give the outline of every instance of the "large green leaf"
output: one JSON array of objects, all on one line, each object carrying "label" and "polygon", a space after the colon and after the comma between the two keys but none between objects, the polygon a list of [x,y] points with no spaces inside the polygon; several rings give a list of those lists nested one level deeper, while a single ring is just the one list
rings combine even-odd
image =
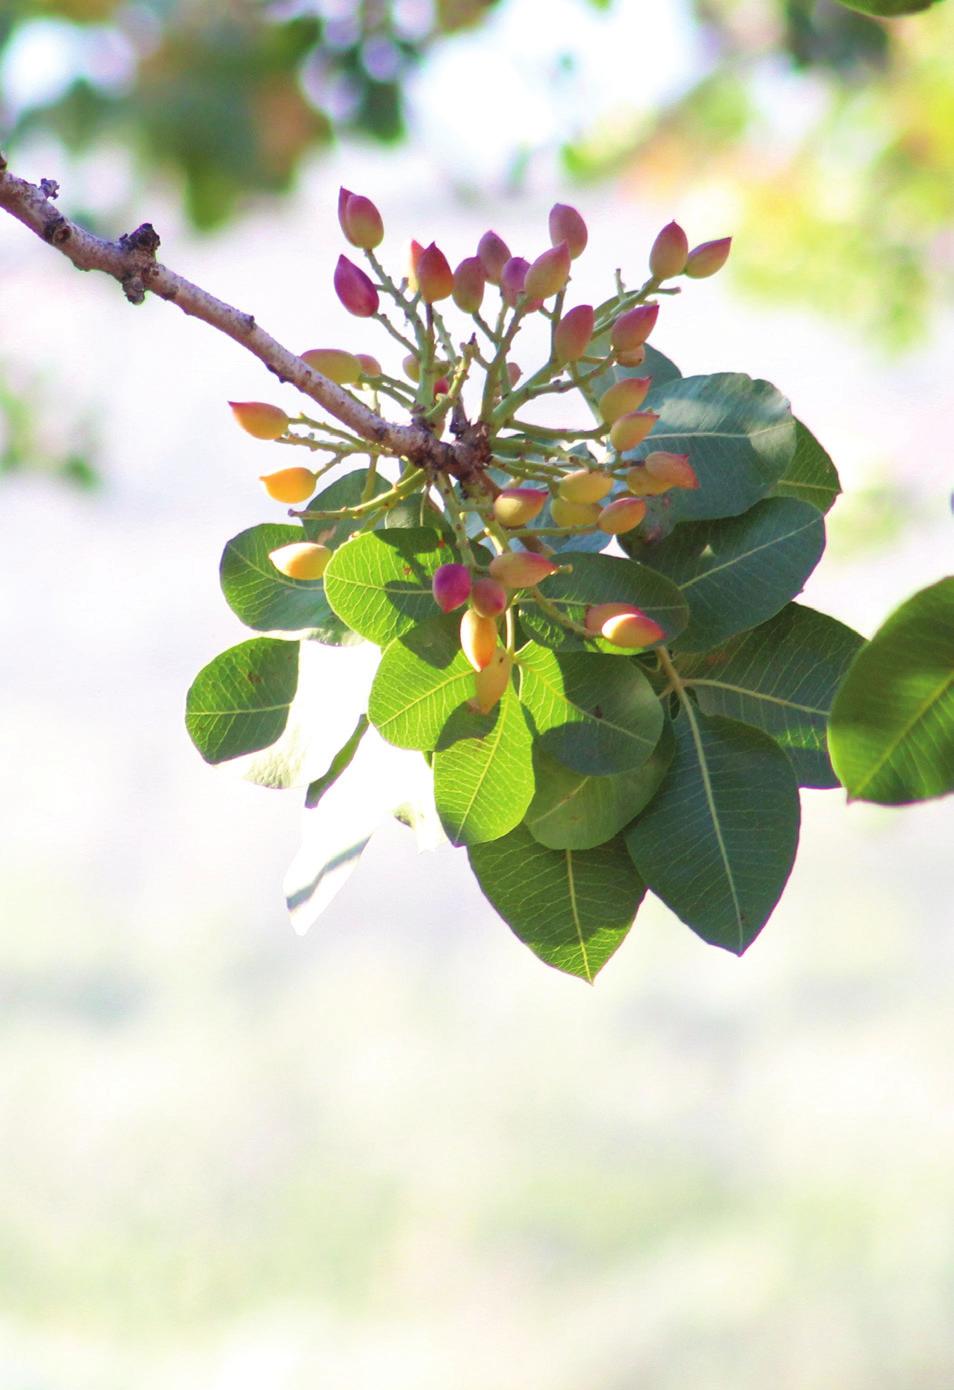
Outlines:
[{"label": "large green leaf", "polygon": [[675,722],[676,753],[667,777],[646,810],[632,824],[624,837],[637,869],[650,888],[701,938],[739,954],[753,941],[771,913],[787,881],[796,853],[800,815],[797,786],[792,766],[778,745],[762,732],[733,720],[707,717],[685,708]]},{"label": "large green leaf", "polygon": [[534,746],[535,794],[526,816],[526,823],[537,842],[554,849],[590,849],[612,839],[651,801],[667,771],[673,755],[672,735],[667,724],[658,745],[647,762],[637,769],[609,776],[595,776],[574,772],[542,751],[538,744]]},{"label": "large green leaf", "polygon": [[948,577],[914,595],[891,616],[855,658],[833,704],[829,737],[833,766],[850,797],[891,805],[939,797],[954,790],[954,577]]},{"label": "large green leaf", "polygon": [[[635,604],[662,627],[667,642],[680,634],[688,619],[688,606],[679,589],[672,581],[644,565],[618,557],[567,552],[560,555],[560,562],[572,565],[571,572],[552,575],[539,586],[542,596],[564,616],[579,625],[583,625],[587,608],[593,604],[616,601]],[[566,651],[600,651],[618,655],[632,655],[601,638],[587,638],[569,631],[540,607],[529,592],[520,595],[520,615],[525,632],[541,645]]]},{"label": "large green leaf", "polygon": [[795,420],[796,440],[795,451],[790,464],[770,495],[795,498],[811,504],[825,514],[829,511],[841,491],[840,481],[833,462],[822,446],[801,421]]},{"label": "large green leaf", "polygon": [[739,517],[679,525],[669,537],[654,543],[631,542],[632,552],[677,583],[690,605],[690,622],[678,639],[681,650],[704,651],[771,617],[799,592],[823,553],[825,541],[824,519],[816,507],[786,497],[763,500]]},{"label": "large green leaf", "polygon": [[265,523],[242,532],[227,543],[220,564],[220,581],[225,598],[233,612],[250,628],[261,631],[294,631],[333,645],[344,644],[358,640],[333,612],[325,597],[323,580],[301,581],[286,577],[269,560],[270,551],[303,539],[302,527]]},{"label": "large green leaf", "polygon": [[921,12],[931,7],[939,0],[839,0],[842,4],[849,8],[871,16],[886,18],[893,18]]},{"label": "large green leaf", "polygon": [[452,843],[471,845],[500,838],[521,821],[533,797],[532,739],[519,701],[511,685],[490,715],[480,715],[463,706],[446,723],[433,761],[435,802],[444,829]]},{"label": "large green leaf", "polygon": [[590,982],[621,943],[630,927],[645,890],[620,839],[589,850],[551,850],[537,843],[523,824],[501,839],[469,849],[470,863],[484,894],[521,941],[547,964]]},{"label": "large green leaf", "polygon": [[414,628],[388,645],[383,654],[370,694],[369,713],[372,722],[385,739],[399,747],[424,750],[435,749],[445,724],[454,710],[474,694],[474,672],[461,649],[459,636],[460,616],[439,614]]},{"label": "large green leaf", "polygon": [[672,380],[653,393],[651,406],[661,417],[645,443],[627,457],[640,458],[657,449],[687,454],[700,482],[697,490],[675,490],[649,502],[649,527],[657,520],[664,532],[677,522],[739,515],[765,496],[786,472],[795,451],[795,425],[787,399],[771,384],[741,374],[723,373]]},{"label": "large green leaf", "polygon": [[852,658],[864,642],[860,635],[834,619],[805,606],[791,603],[771,620],[704,655],[683,654],[676,660],[682,680],[694,690],[703,713],[730,717],[763,729],[781,745],[793,764],[800,785],[819,788],[838,786],[827,752],[827,723],[835,693]]},{"label": "large green leaf", "polygon": [[214,764],[268,747],[281,737],[298,684],[299,643],[256,637],[222,653],[200,671],[188,692],[186,706],[186,728],[203,759]]},{"label": "large green leaf", "polygon": [[384,530],[358,535],[336,550],[324,574],[325,593],[333,610],[349,628],[379,645],[383,646],[436,612],[432,591],[432,577],[438,567],[455,558],[446,540],[429,527],[404,530]]},{"label": "large green leaf", "polygon": [[640,767],[648,760],[659,739],[664,718],[660,702],[637,663],[595,653],[558,653],[529,642],[519,653],[520,696],[536,739],[545,751],[576,772],[606,775]]}]

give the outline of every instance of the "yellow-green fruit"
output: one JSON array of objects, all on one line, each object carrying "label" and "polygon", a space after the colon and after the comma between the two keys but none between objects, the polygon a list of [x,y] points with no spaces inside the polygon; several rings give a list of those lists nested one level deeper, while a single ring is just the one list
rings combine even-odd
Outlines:
[{"label": "yellow-green fruit", "polygon": [[512,667],[512,656],[502,648],[498,648],[487,666],[475,674],[474,681],[475,694],[470,703],[475,712],[486,714],[490,712],[501,698],[510,680]]},{"label": "yellow-green fruit", "polygon": [[462,617],[460,627],[460,640],[464,655],[476,672],[482,671],[492,662],[497,646],[497,624],[494,619],[483,616],[469,608]]},{"label": "yellow-green fruit", "polygon": [[645,412],[635,412],[625,415],[613,424],[610,431],[610,439],[613,447],[622,453],[634,448],[644,441],[659,419],[658,415],[650,411]]},{"label": "yellow-green fruit", "polygon": [[632,412],[639,410],[646,398],[651,384],[651,377],[634,377],[624,379],[615,383],[602,394],[597,405],[602,419],[610,426],[622,417]]},{"label": "yellow-green fruit", "polygon": [[646,514],[646,505],[644,501],[635,497],[623,497],[609,504],[600,512],[597,524],[606,533],[616,535],[630,531],[640,524]]},{"label": "yellow-green fruit", "polygon": [[262,402],[228,402],[237,422],[247,433],[260,440],[275,440],[285,433],[289,424],[289,418],[283,410],[270,404]]},{"label": "yellow-green fruit", "polygon": [[266,475],[261,475],[260,480],[269,496],[275,501],[292,504],[308,500],[314,491],[316,476],[311,470],[303,467],[291,467]]},{"label": "yellow-green fruit", "polygon": [[523,527],[538,516],[549,498],[549,493],[544,489],[517,487],[503,490],[494,500],[493,509],[496,520],[502,525],[509,528]]},{"label": "yellow-green fruit", "polygon": [[556,525],[562,527],[595,527],[601,510],[599,503],[587,503],[570,501],[563,497],[556,497],[551,504],[551,512]]},{"label": "yellow-green fruit", "polygon": [[560,498],[573,503],[589,503],[600,502],[611,492],[613,485],[612,477],[599,471],[587,469],[582,469],[567,474],[561,479],[558,490]]},{"label": "yellow-green fruit", "polygon": [[670,490],[672,484],[662,479],[656,478],[650,474],[644,464],[640,463],[629,470],[626,476],[626,481],[629,491],[637,497],[643,498],[661,495]]},{"label": "yellow-green fruit", "polygon": [[328,547],[317,543],[297,542],[283,546],[269,553],[269,557],[275,568],[291,579],[314,581],[321,578],[333,552]]},{"label": "yellow-green fruit", "polygon": [[332,349],[312,349],[301,354],[302,360],[315,370],[337,384],[344,385],[358,382],[362,374],[362,365],[356,356],[344,350]]}]

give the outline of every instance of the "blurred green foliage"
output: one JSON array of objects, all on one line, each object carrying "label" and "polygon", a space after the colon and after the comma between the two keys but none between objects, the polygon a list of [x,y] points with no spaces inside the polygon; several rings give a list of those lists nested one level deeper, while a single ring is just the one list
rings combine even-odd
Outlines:
[{"label": "blurred green foliage", "polygon": [[567,166],[575,175],[592,178],[623,170],[662,196],[683,199],[689,188],[715,187],[732,197],[730,227],[737,237],[731,265],[739,283],[771,300],[824,313],[859,328],[888,352],[907,347],[924,334],[933,306],[954,288],[954,6],[943,3],[917,17],[885,23],[848,10],[834,0],[693,0],[707,71],[660,112],[634,114],[627,130],[594,131],[564,152]]},{"label": "blurred green foliage", "polygon": [[435,40],[480,22],[499,0],[440,0],[415,6],[384,0],[355,0],[351,5],[262,3],[258,0],[138,0],[123,6],[116,0],[13,0],[0,20],[0,52],[30,22],[53,20],[97,29],[116,66],[115,75],[77,77],[62,94],[17,112],[10,128],[10,143],[37,129],[50,132],[74,150],[110,137],[134,151],[144,169],[175,173],[181,179],[187,212],[196,227],[207,229],[225,223],[255,194],[288,192],[305,154],[330,143],[336,128],[390,142],[405,134],[402,86],[407,74]]}]

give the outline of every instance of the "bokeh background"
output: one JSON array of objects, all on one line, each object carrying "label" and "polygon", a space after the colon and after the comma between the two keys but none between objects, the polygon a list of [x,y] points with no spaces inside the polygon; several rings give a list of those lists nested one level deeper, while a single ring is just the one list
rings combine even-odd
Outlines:
[{"label": "bokeh background", "polygon": [[[200,665],[243,634],[217,590],[217,555],[228,536],[271,515],[254,479],[273,456],[233,428],[226,398],[292,400],[228,342],[155,302],[132,310],[111,283],[79,275],[11,221],[0,222],[0,377],[3,834],[0,842],[0,1383],[5,1390],[445,1390],[675,1389],[938,1390],[954,1383],[953,804],[888,812],[805,791],[802,847],[788,892],[763,935],[740,962],[705,946],[653,901],[592,990],[541,966],[481,900],[460,852],[419,852],[412,832],[386,823],[324,918],[304,939],[290,931],[279,885],[300,837],[300,796],[266,791],[200,762],[182,729],[183,694]],[[669,0],[663,5],[581,0],[290,4],[7,3],[0,17],[0,142],[19,173],[60,179],[64,206],[112,234],[149,217],[169,263],[256,316],[289,345],[337,344],[389,354],[332,296],[338,182],[376,196],[398,267],[412,235],[464,256],[489,224],[525,254],[543,249],[549,203],[573,200],[589,219],[592,248],[577,269],[580,298],[596,296],[617,264],[638,275],[657,227],[676,215],[695,241],[736,232],[732,270],[666,304],[656,339],[687,373],[740,369],[776,382],[836,459],[845,489],[805,600],[870,634],[899,600],[950,570],[954,335],[954,7],[883,26],[821,1]],[[325,652],[316,682],[331,719],[355,673],[352,656]]]}]

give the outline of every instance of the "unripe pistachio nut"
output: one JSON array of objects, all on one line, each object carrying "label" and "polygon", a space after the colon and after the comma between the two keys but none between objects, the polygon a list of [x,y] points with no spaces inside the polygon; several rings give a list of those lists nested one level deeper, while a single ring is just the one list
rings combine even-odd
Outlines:
[{"label": "unripe pistachio nut", "polygon": [[489,576],[482,576],[474,581],[470,596],[472,606],[477,613],[487,618],[498,618],[505,610],[510,600],[507,591],[499,581]]},{"label": "unripe pistachio nut", "polygon": [[562,527],[580,527],[595,528],[601,509],[597,502],[581,502],[569,500],[561,495],[552,500],[551,511],[555,525]]},{"label": "unripe pistachio nut", "polygon": [[452,292],[455,305],[466,313],[473,314],[479,312],[485,291],[486,279],[484,268],[479,256],[474,256],[463,259],[454,271]]},{"label": "unripe pistachio nut", "polygon": [[663,629],[635,605],[619,602],[609,602],[591,606],[585,613],[584,626],[595,636],[602,636],[620,646],[646,646],[665,637]]},{"label": "unripe pistachio nut", "polygon": [[616,352],[629,352],[642,346],[651,334],[658,317],[659,305],[655,303],[639,305],[621,314],[616,320],[611,331],[611,343]]},{"label": "unripe pistachio nut", "polygon": [[587,225],[578,210],[568,205],[556,203],[550,211],[548,222],[551,241],[554,246],[565,243],[572,258],[576,259],[586,247],[588,239]]},{"label": "unripe pistachio nut", "polygon": [[540,255],[532,264],[527,273],[523,291],[533,300],[545,300],[559,293],[565,289],[570,274],[571,260],[569,249],[565,241],[561,241],[558,245],[552,247]]},{"label": "unripe pistachio nut", "polygon": [[461,647],[466,658],[475,671],[481,672],[490,664],[497,649],[497,624],[495,620],[481,615],[469,607],[462,616],[460,627],[460,635]]},{"label": "unripe pistachio nut", "polygon": [[636,447],[645,440],[659,419],[658,415],[650,410],[643,412],[634,412],[623,416],[612,425],[610,432],[610,439],[614,448],[623,453]]},{"label": "unripe pistachio nut", "polygon": [[372,250],[380,244],[384,235],[384,228],[380,212],[371,200],[361,195],[357,195],[342,187],[339,192],[338,212],[339,222],[346,238],[353,245],[364,250]]},{"label": "unripe pistachio nut", "polygon": [[471,594],[471,575],[467,566],[457,563],[447,563],[437,568],[432,578],[432,590],[435,601],[444,613],[448,613],[463,605]]},{"label": "unripe pistachio nut", "polygon": [[502,648],[497,648],[489,664],[474,675],[474,697],[469,703],[474,712],[487,714],[494,708],[504,693],[511,678],[512,664],[511,654]]},{"label": "unripe pistachio nut", "polygon": [[653,477],[645,467],[645,463],[641,462],[633,466],[626,475],[626,482],[628,490],[637,497],[642,498],[662,495],[670,490],[671,484]]},{"label": "unripe pistachio nut", "polygon": [[477,255],[483,267],[487,280],[494,285],[500,285],[503,268],[511,258],[511,253],[505,242],[493,230],[488,230],[480,239],[477,250]]},{"label": "unripe pistachio nut", "polygon": [[649,264],[652,275],[656,280],[660,281],[680,275],[685,268],[689,250],[688,240],[684,231],[678,223],[672,221],[659,232],[650,251]]},{"label": "unripe pistachio nut", "polygon": [[341,255],[337,263],[334,275],[334,287],[340,301],[347,311],[358,317],[371,317],[377,312],[379,305],[378,292],[369,277],[346,257]]},{"label": "unripe pistachio nut", "polygon": [[594,503],[602,501],[613,489],[613,478],[602,471],[583,468],[567,474],[560,481],[558,490],[560,498],[573,503]]},{"label": "unripe pistachio nut", "polygon": [[495,518],[502,525],[509,528],[523,527],[539,515],[549,498],[549,494],[546,490],[527,487],[515,487],[502,490],[495,499],[493,505]]},{"label": "unripe pistachio nut", "polygon": [[699,488],[699,478],[689,462],[688,455],[665,451],[654,451],[647,455],[644,462],[647,473],[656,481],[670,487],[694,490]]},{"label": "unripe pistachio nut", "polygon": [[291,504],[307,501],[313,494],[317,476],[309,469],[304,467],[290,467],[267,475],[260,475],[260,480],[269,496],[276,501]]},{"label": "unripe pistachio nut", "polygon": [[729,237],[703,243],[689,251],[684,273],[691,278],[706,278],[718,272],[724,265],[730,253],[732,238]]},{"label": "unripe pistachio nut", "polygon": [[593,336],[595,321],[595,311],[591,305],[577,305],[563,316],[554,333],[554,352],[558,362],[565,364],[575,362],[584,356]]},{"label": "unripe pistachio nut", "polygon": [[362,378],[371,378],[383,376],[383,369],[378,359],[370,354],[359,353],[354,355],[359,364]]},{"label": "unripe pistachio nut", "polygon": [[346,385],[357,382],[362,374],[361,362],[357,356],[344,350],[331,348],[318,348],[302,352],[301,357],[309,366],[337,384]]},{"label": "unripe pistachio nut", "polygon": [[597,523],[599,528],[608,534],[615,535],[623,534],[633,529],[641,523],[646,514],[646,505],[642,498],[632,497],[620,497],[603,508],[599,515]]},{"label": "unripe pistachio nut", "polygon": [[521,552],[511,551],[496,556],[490,561],[489,570],[491,575],[509,588],[513,589],[534,586],[557,571],[560,567],[547,557],[537,553],[528,551]]},{"label": "unripe pistachio nut", "polygon": [[651,385],[651,377],[631,377],[617,381],[603,392],[599,399],[598,406],[601,417],[608,426],[625,415],[639,410],[645,400]]},{"label": "unripe pistachio nut", "polygon": [[451,295],[454,285],[454,277],[450,266],[442,251],[432,242],[422,252],[417,265],[417,274],[418,286],[422,299],[427,303],[432,304],[447,298]]},{"label": "unripe pistachio nut", "polygon": [[278,407],[262,402],[228,402],[234,417],[241,428],[258,440],[275,440],[285,433],[290,422],[287,414]]},{"label": "unripe pistachio nut", "polygon": [[306,581],[314,581],[321,577],[331,557],[332,552],[327,546],[315,543],[303,542],[295,542],[276,549],[269,554],[269,558],[277,570],[289,578]]}]

